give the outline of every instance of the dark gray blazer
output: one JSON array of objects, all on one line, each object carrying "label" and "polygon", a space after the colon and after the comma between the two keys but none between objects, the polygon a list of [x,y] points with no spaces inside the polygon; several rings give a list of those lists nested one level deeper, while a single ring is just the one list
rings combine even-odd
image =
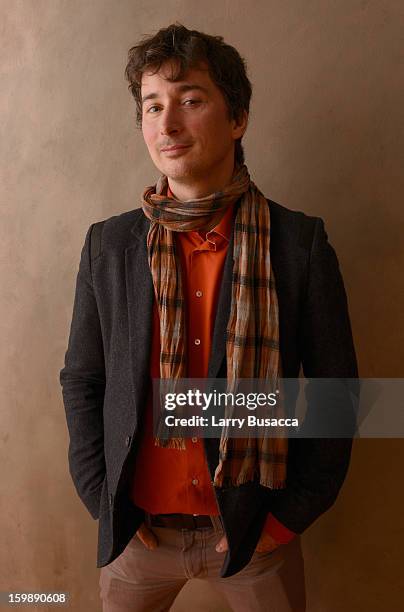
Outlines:
[{"label": "dark gray blazer", "polygon": [[[99,519],[98,567],[105,566],[120,555],[143,520],[144,512],[130,501],[127,491],[134,465],[143,413],[150,384],[149,368],[152,316],[153,286],[147,259],[146,239],[149,223],[140,208],[110,218],[103,222],[102,238],[90,243],[94,224],[88,229],[81,255],[68,348],[60,378],[70,437],[69,456],[70,472],[79,496],[94,519]],[[323,220],[293,211],[269,200],[271,219],[271,258],[278,293],[280,324],[280,346],[284,377],[297,378],[301,364],[305,377],[357,378],[357,368],[344,287],[335,253],[328,242]],[[241,570],[250,561],[269,510],[292,531],[301,533],[334,503],[347,471],[351,452],[351,439],[290,439],[286,490],[271,491],[255,483],[218,490],[216,496],[229,545],[220,576],[227,577]],[[213,343],[208,377],[226,377],[225,332],[230,309],[233,236],[227,254],[215,324]],[[206,459],[212,477],[217,464],[219,439],[205,440]]]}]

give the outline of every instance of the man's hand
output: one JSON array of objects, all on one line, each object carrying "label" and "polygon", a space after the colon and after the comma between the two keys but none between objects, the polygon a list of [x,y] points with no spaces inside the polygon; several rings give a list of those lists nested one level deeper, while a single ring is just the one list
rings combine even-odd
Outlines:
[{"label": "man's hand", "polygon": [[138,529],[136,533],[137,536],[141,541],[146,548],[150,550],[154,550],[158,545],[158,540],[155,534],[148,528],[144,522],[143,522]]},{"label": "man's hand", "polygon": [[[280,544],[275,540],[267,532],[263,532],[257,544],[255,551],[260,553],[271,552],[275,550]],[[226,536],[223,536],[219,542],[216,546],[216,552],[226,552],[228,549],[228,545]]]},{"label": "man's hand", "polygon": [[271,552],[280,546],[280,543],[275,540],[271,535],[265,532],[262,532],[261,536],[257,544],[255,551],[260,553]]}]

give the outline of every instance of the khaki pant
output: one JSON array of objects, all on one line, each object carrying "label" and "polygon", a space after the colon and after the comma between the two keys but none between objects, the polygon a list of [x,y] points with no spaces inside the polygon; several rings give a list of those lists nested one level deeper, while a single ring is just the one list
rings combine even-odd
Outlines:
[{"label": "khaki pant", "polygon": [[254,553],[250,562],[243,570],[226,579],[219,576],[225,553],[216,553],[215,546],[223,534],[219,520],[215,520],[215,527],[199,529],[195,531],[181,531],[165,528],[152,528],[160,544],[155,550],[147,550],[135,534],[119,557],[100,570],[100,594],[103,604],[103,612],[167,612],[181,589],[189,579],[196,578],[209,581],[213,588],[222,593],[234,612],[303,612],[305,608],[303,563],[301,553],[299,537],[286,545],[281,546],[272,553]]}]

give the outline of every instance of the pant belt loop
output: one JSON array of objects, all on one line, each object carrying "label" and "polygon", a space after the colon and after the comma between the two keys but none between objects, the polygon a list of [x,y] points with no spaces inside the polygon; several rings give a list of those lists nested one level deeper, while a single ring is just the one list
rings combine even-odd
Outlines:
[{"label": "pant belt loop", "polygon": [[144,521],[147,527],[151,527],[151,520],[150,515],[149,513],[145,511],[145,521]]},{"label": "pant belt loop", "polygon": [[223,527],[220,515],[219,516],[215,516],[211,515],[211,519],[215,533],[223,530]]}]

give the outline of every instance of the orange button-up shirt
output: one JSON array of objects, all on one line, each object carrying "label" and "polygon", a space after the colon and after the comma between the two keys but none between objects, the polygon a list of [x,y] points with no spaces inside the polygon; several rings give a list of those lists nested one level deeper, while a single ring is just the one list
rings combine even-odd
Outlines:
[{"label": "orange button-up shirt", "polygon": [[[203,440],[195,438],[185,439],[186,451],[155,446],[153,428],[152,391],[146,405],[144,423],[130,494],[134,503],[152,514],[180,513],[191,514],[218,515],[219,511],[204,452]],[[175,242],[181,263],[183,286],[186,306],[187,336],[187,378],[202,378],[207,377],[215,318],[225,259],[233,225],[233,206],[229,207],[222,219],[213,229],[206,233],[196,231],[175,233]],[[150,371],[151,379],[160,378],[160,325],[157,305],[154,299]],[[280,542],[287,542],[295,535],[269,514],[264,529]]]}]

